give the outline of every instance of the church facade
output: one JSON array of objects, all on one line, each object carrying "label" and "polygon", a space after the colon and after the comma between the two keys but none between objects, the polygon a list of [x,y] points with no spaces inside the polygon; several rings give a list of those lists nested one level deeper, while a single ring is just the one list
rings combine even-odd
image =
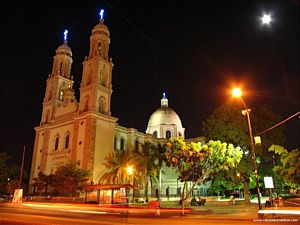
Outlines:
[{"label": "church facade", "polygon": [[[161,100],[161,105],[150,117],[145,134],[133,128],[128,128],[118,125],[118,118],[112,117],[111,107],[113,64],[112,59],[109,55],[110,35],[109,30],[101,19],[91,32],[89,54],[83,62],[82,80],[80,86],[80,100],[76,100],[73,87],[73,78],[71,74],[72,58],[72,51],[67,42],[66,37],[63,44],[59,46],[53,59],[52,71],[49,75],[46,84],[46,89],[43,103],[42,118],[39,126],[35,127],[35,139],[30,178],[30,184],[34,183],[33,178],[37,177],[39,172],[50,174],[55,172],[56,168],[70,160],[78,160],[78,166],[83,169],[91,169],[91,182],[97,184],[103,174],[107,172],[103,164],[106,156],[115,151],[120,151],[138,149],[146,142],[157,144],[161,143],[170,138],[185,136],[185,131],[179,117],[174,110],[169,107],[168,100],[164,94]],[[176,172],[170,168],[164,168],[165,172],[161,177],[160,187],[163,191],[169,186],[170,194],[174,195],[182,185],[178,182]],[[204,141],[201,137],[196,141]]]}]

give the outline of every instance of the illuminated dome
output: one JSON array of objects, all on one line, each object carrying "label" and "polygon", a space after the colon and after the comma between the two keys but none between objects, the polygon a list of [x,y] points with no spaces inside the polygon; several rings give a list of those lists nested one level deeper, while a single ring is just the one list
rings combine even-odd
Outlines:
[{"label": "illuminated dome", "polygon": [[71,48],[67,45],[67,41],[63,41],[65,42],[57,48],[56,53],[58,55],[67,55],[71,57],[72,57],[72,52]]},{"label": "illuminated dome", "polygon": [[155,111],[150,117],[148,124],[148,128],[150,126],[154,126],[163,124],[166,125],[173,124],[177,126],[178,127],[182,127],[182,124],[180,119],[176,112],[172,109],[168,107],[164,107],[164,106]]},{"label": "illuminated dome", "polygon": [[93,36],[95,34],[103,34],[107,36],[109,36],[109,31],[108,27],[104,24],[102,20],[100,20],[100,22],[93,28],[92,32]]},{"label": "illuminated dome", "polygon": [[168,106],[168,100],[165,96],[165,94],[164,94],[162,99],[161,100],[161,107],[156,110],[150,117],[147,128],[146,133],[152,134],[157,137],[160,138],[168,138],[182,136],[184,137],[184,129],[182,126],[181,120],[175,111],[169,107]]}]

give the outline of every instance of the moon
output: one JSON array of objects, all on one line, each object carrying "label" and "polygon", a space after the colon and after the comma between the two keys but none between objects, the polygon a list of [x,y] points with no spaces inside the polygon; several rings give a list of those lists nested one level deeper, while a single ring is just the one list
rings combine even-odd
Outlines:
[{"label": "moon", "polygon": [[261,18],[262,24],[270,25],[269,24],[271,23],[272,19],[270,15],[268,14],[264,14]]}]

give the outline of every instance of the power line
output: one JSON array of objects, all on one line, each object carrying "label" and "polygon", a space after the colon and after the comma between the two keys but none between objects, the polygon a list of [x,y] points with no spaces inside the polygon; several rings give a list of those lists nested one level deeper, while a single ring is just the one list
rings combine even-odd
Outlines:
[{"label": "power line", "polygon": [[277,127],[278,126],[279,126],[287,121],[292,118],[298,115],[300,115],[300,111],[296,113],[284,120],[271,127],[256,134],[258,136],[272,129]]},{"label": "power line", "polygon": [[122,18],[129,24],[133,27],[146,39],[154,45],[155,49],[155,71],[158,78],[158,46],[156,42],[147,35],[136,25],[132,22],[125,16],[115,7],[111,5],[108,1],[104,0],[105,4],[110,8],[112,9]]}]

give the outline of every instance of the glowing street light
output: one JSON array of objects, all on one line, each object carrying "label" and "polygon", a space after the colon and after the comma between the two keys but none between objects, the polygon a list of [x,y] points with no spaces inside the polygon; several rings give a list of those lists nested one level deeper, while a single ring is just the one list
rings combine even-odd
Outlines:
[{"label": "glowing street light", "polygon": [[131,166],[127,166],[126,170],[128,174],[128,175],[132,175],[133,173],[133,167]]},{"label": "glowing street light", "polygon": [[260,192],[258,178],[258,169],[256,160],[255,147],[254,140],[252,132],[251,122],[250,119],[250,115],[251,109],[247,108],[247,107],[242,97],[242,93],[241,89],[237,88],[234,88],[231,93],[232,93],[233,97],[240,98],[244,107],[244,110],[242,110],[242,114],[247,117],[248,126],[250,138],[250,142],[252,154],[254,167],[256,180],[256,185],[258,196],[258,207],[260,211],[261,209],[261,207]]},{"label": "glowing street light", "polygon": [[232,92],[231,92],[234,97],[241,97],[242,96],[242,92],[240,88],[233,88]]},{"label": "glowing street light", "polygon": [[265,14],[261,17],[261,21],[263,25],[269,25],[271,23],[272,19],[270,14]]}]

